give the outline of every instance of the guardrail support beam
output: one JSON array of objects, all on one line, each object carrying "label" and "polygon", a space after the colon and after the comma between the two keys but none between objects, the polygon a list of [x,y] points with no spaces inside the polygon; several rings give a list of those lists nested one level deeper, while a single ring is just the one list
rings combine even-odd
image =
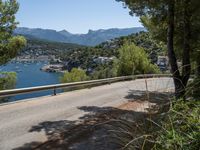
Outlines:
[{"label": "guardrail support beam", "polygon": [[57,89],[62,89],[72,87],[89,86],[93,85],[106,84],[110,84],[115,82],[126,81],[136,79],[140,79],[146,77],[144,78],[159,77],[172,77],[172,75],[168,74],[150,74],[146,75],[134,75],[118,77],[95,80],[85,81],[71,83],[57,84],[45,86],[34,87],[28,88],[15,89],[7,90],[0,91],[0,98],[3,97],[16,96],[14,95],[26,94],[30,93],[43,91],[52,90],[53,94],[51,95],[57,95]]}]

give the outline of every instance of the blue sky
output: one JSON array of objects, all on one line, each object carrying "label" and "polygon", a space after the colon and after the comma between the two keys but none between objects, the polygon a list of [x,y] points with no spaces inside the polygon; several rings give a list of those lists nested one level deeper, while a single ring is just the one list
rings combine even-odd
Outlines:
[{"label": "blue sky", "polygon": [[139,22],[139,18],[130,16],[128,12],[129,10],[123,8],[122,3],[117,2],[114,0],[17,0],[20,4],[20,8],[17,14],[17,21],[19,21],[21,27],[42,28],[60,30],[65,29],[73,33],[87,33],[89,28],[93,30],[102,29],[113,28],[115,27],[120,28],[135,27],[139,27],[143,25]]}]

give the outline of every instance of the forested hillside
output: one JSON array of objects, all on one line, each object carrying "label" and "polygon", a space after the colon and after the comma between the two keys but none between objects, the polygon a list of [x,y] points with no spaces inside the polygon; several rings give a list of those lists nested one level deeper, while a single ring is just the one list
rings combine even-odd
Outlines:
[{"label": "forested hillside", "polygon": [[79,44],[65,43],[55,42],[44,40],[34,38],[29,36],[27,39],[27,44],[18,54],[18,56],[24,56],[29,55],[33,57],[39,55],[53,55],[57,57],[59,57],[64,53],[67,51],[70,51],[84,48],[86,46],[78,45]]},{"label": "forested hillside", "polygon": [[149,57],[153,63],[156,63],[157,61],[157,57],[160,53],[160,55],[164,55],[166,51],[165,49],[166,49],[163,43],[153,40],[153,39],[148,32],[141,32],[139,33],[134,34],[127,36],[125,36],[118,38],[113,39],[103,43],[97,46],[96,47],[96,48],[100,48],[106,50],[110,50],[105,53],[105,55],[110,55],[114,54],[116,56],[118,55],[118,51],[117,50],[128,41],[128,42],[133,43],[140,47],[144,48],[144,49],[149,56]]},{"label": "forested hillside", "polygon": [[75,49],[71,51],[66,51],[62,56],[62,60],[71,62],[72,63],[74,67],[80,67],[84,69],[90,68],[94,68],[96,66],[94,62],[93,61],[94,58],[101,57],[114,57],[118,58],[119,56],[119,48],[125,44],[127,42],[134,43],[135,45],[143,48],[151,60],[152,64],[157,62],[157,56],[160,54],[165,54],[165,48],[162,43],[158,43],[154,40],[152,40],[152,39],[148,33],[144,32],[140,32],[140,33],[122,37],[107,41],[95,47],[84,47]]}]

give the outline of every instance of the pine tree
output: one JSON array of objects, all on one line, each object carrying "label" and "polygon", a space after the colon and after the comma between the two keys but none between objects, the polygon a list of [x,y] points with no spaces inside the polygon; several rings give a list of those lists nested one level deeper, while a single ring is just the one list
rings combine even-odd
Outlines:
[{"label": "pine tree", "polygon": [[[140,16],[143,24],[147,29],[153,35],[155,39],[166,43],[168,49],[168,53],[169,61],[171,67],[171,71],[174,80],[176,97],[178,98],[184,96],[185,92],[185,88],[187,85],[191,72],[191,64],[190,60],[192,59],[191,54],[195,52],[195,55],[199,55],[198,48],[199,50],[199,41],[200,37],[199,32],[194,31],[198,31],[198,27],[200,20],[198,16],[199,12],[199,8],[200,2],[195,0],[181,0],[177,1],[173,0],[161,0],[157,1],[143,0],[144,1],[136,0],[116,0],[121,1],[130,9],[130,15],[136,15]],[[182,64],[181,68],[178,67],[177,60],[181,60]],[[199,58],[194,60],[200,64]],[[196,36],[191,36],[193,32]],[[200,73],[200,68],[198,68],[198,69]]]},{"label": "pine tree", "polygon": [[25,46],[26,42],[25,38],[21,36],[13,36],[13,32],[15,29],[17,24],[18,24],[15,20],[15,15],[19,8],[19,4],[15,1],[17,0],[5,0],[7,1],[0,0],[0,65],[7,63],[8,61],[16,56],[19,50]]}]

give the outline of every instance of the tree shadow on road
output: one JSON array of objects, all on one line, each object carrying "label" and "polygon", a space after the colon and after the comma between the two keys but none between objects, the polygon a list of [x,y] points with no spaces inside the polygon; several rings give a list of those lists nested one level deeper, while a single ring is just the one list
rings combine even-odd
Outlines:
[{"label": "tree shadow on road", "polygon": [[[37,125],[32,127],[28,132],[39,132],[44,131],[48,140],[48,141],[44,143],[37,142],[28,143],[21,147],[14,149],[15,150],[32,150],[30,149],[44,150],[49,149],[54,150],[64,150],[68,149],[75,150],[85,150],[83,149],[92,150],[96,149],[101,150],[106,150],[119,149],[121,145],[116,143],[112,138],[110,130],[112,129],[119,130],[112,125],[118,120],[130,120],[133,122],[141,122],[144,126],[144,123],[149,116],[149,112],[139,112],[134,110],[128,109],[128,110],[124,107],[107,107],[87,106],[83,106],[78,108],[78,109],[88,113],[79,118],[79,120],[75,121],[64,120],[56,121],[50,121],[42,122]],[[141,103],[148,100],[151,103],[155,103],[159,107],[153,109],[160,109],[156,113],[152,114],[152,118],[157,115],[157,114],[167,110],[170,107],[167,107],[171,94],[167,93],[151,92],[147,94],[147,92],[130,90],[125,98],[130,102],[139,102]],[[138,127],[133,126],[134,130]]]}]

